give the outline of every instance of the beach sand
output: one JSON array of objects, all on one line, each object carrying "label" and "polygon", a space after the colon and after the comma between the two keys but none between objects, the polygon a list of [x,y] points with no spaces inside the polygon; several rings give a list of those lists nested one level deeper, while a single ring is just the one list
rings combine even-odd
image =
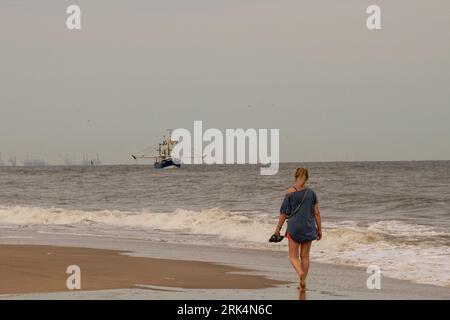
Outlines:
[{"label": "beach sand", "polygon": [[[176,244],[159,241],[92,236],[43,231],[38,233],[29,231],[24,228],[3,229],[0,238],[0,299],[273,299],[281,300],[302,298],[309,299],[450,299],[450,288],[414,283],[382,276],[380,290],[371,290],[367,288],[366,282],[369,275],[364,268],[312,262],[308,279],[306,296],[300,297],[297,288],[297,278],[287,258],[287,252],[205,246],[184,243]],[[81,267],[81,290],[69,291],[66,287],[66,267],[75,263]]]},{"label": "beach sand", "polygon": [[131,288],[141,285],[172,287],[190,289],[258,289],[283,284],[281,281],[273,280],[257,275],[248,275],[236,274],[245,270],[234,267],[205,262],[147,258],[127,256],[118,251],[82,248],[29,245],[0,245],[0,294],[42,292],[55,292],[68,290],[65,283],[69,275],[65,272],[70,265],[76,265],[80,267],[81,273],[81,289],[88,290],[122,289]]}]

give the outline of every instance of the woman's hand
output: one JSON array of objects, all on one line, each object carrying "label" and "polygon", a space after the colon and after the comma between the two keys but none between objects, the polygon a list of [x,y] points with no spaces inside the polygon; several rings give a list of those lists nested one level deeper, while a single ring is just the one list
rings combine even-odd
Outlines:
[{"label": "woman's hand", "polygon": [[274,232],[274,234],[279,235],[280,235],[281,228],[278,226],[277,226]]},{"label": "woman's hand", "polygon": [[280,235],[281,230],[286,219],[287,215],[286,215],[282,213],[280,213],[280,214],[276,229],[275,230],[274,234]]},{"label": "woman's hand", "polygon": [[318,230],[317,233],[317,241],[321,240],[322,236],[322,230]]}]

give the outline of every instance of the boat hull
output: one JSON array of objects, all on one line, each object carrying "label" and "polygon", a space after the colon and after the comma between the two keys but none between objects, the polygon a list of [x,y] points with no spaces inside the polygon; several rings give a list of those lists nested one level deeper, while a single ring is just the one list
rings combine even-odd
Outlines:
[{"label": "boat hull", "polygon": [[154,168],[163,169],[161,168],[178,167],[178,168],[182,165],[175,163],[174,163],[172,159],[165,159],[160,162],[155,162],[154,164]]}]

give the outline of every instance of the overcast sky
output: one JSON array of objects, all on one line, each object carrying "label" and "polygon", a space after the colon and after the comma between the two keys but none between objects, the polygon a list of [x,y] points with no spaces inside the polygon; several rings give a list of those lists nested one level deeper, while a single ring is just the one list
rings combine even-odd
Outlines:
[{"label": "overcast sky", "polygon": [[[57,163],[62,161],[62,155],[69,153],[74,160],[80,160],[83,153],[98,154],[107,163],[131,163],[130,154],[156,144],[167,128],[192,128],[194,120],[203,120],[205,128],[280,128],[281,161],[290,161],[450,159],[450,0],[399,0],[393,1],[376,0],[310,1],[288,0],[131,0],[62,1],[0,0],[0,150],[4,159],[15,154],[20,161],[27,155]],[[382,11],[382,31],[369,31],[366,27],[366,9],[369,4],[380,4]],[[66,30],[66,6],[79,3],[82,10],[82,31]]]}]

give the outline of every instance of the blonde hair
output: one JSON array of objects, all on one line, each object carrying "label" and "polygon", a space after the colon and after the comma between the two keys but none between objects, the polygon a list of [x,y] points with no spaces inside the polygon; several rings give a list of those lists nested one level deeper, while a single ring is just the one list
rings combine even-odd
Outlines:
[{"label": "blonde hair", "polygon": [[305,168],[299,167],[301,168],[297,168],[295,172],[295,179],[298,179],[299,177],[303,177],[306,183],[307,179],[308,181],[309,174],[307,169]]}]

